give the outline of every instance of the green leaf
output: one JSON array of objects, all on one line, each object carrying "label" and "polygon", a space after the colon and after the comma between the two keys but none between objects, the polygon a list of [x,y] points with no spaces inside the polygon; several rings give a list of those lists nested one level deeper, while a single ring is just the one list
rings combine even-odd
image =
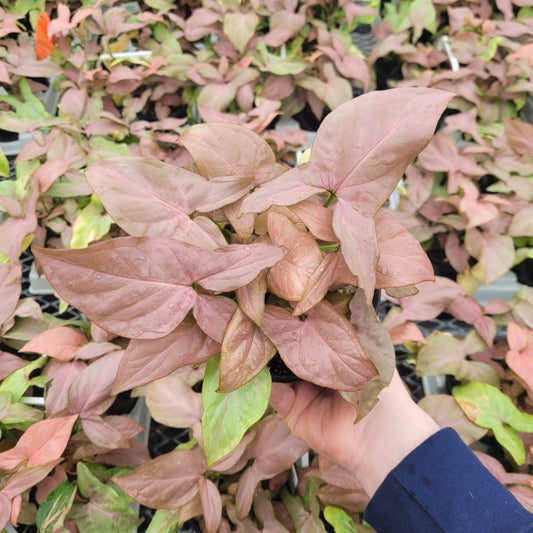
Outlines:
[{"label": "green leaf", "polygon": [[2,149],[0,147],[0,177],[8,177],[9,175],[9,163],[7,158]]},{"label": "green leaf", "polygon": [[0,385],[0,393],[8,393],[11,398],[11,403],[15,403],[20,400],[28,388],[34,386],[43,388],[47,380],[46,376],[37,376],[31,379],[30,376],[34,371],[43,367],[47,361],[47,357],[40,357],[14,372],[5,378]]},{"label": "green leaf", "polygon": [[67,533],[70,531],[64,525],[64,521],[73,503],[76,492],[76,486],[72,483],[68,481],[64,481],[55,488],[46,498],[41,504],[38,509],[36,517],[36,522],[39,533]]},{"label": "green leaf", "polygon": [[254,11],[244,12],[237,11],[228,13],[225,15],[223,23],[223,31],[235,47],[240,54],[243,54],[250,39],[254,36],[257,26],[259,23],[259,18]]},{"label": "green leaf", "polygon": [[212,464],[231,451],[238,445],[246,431],[262,417],[268,405],[271,387],[271,377],[268,368],[263,369],[257,376],[242,387],[230,393],[218,393],[219,381],[219,369],[220,353],[207,362],[202,391],[203,414],[202,419],[202,429],[204,448],[207,464]]},{"label": "green leaf", "polygon": [[43,411],[21,402],[10,403],[10,393],[0,393],[0,410],[1,414],[0,419],[3,425],[8,429],[16,429],[24,431],[34,423],[43,419]]},{"label": "green leaf", "polygon": [[19,87],[22,99],[21,101],[16,97],[12,95],[6,95],[0,96],[0,101],[4,101],[10,104],[14,109],[14,114],[19,118],[35,120],[52,117],[46,110],[44,105],[40,99],[33,94],[26,78],[22,77],[20,80]]},{"label": "green leaf", "polygon": [[529,7],[525,6],[527,7],[522,7],[518,12],[517,18],[533,18],[533,7]]},{"label": "green leaf", "polygon": [[511,455],[518,464],[522,464],[525,460],[525,452],[523,443],[516,431],[533,433],[533,415],[520,412],[508,396],[495,387],[486,383],[472,381],[466,384],[454,387],[452,393],[455,399],[468,418],[478,426],[492,430],[496,439]]},{"label": "green leaf", "polygon": [[284,75],[291,74],[295,75],[301,73],[308,67],[309,63],[305,60],[296,56],[288,55],[284,57],[268,52],[266,45],[263,43],[259,42],[256,47],[260,54],[261,61],[264,65],[258,65],[260,69],[278,75]]},{"label": "green leaf", "polygon": [[86,248],[92,242],[99,240],[108,233],[113,222],[111,218],[105,211],[97,195],[92,193],[90,201],[80,212],[73,226],[73,230],[70,247],[74,249]]},{"label": "green leaf", "polygon": [[131,499],[125,500],[112,486],[102,483],[90,470],[84,463],[80,462],[77,464],[78,486],[81,495],[89,502],[85,503],[74,503],[67,519],[75,519],[80,533],[100,533],[104,532],[121,533],[129,533],[142,522],[129,503]]},{"label": "green leaf", "polygon": [[45,10],[45,0],[16,0],[13,10],[14,13],[22,15],[27,15],[29,11],[36,10],[41,13]]},{"label": "green leaf", "polygon": [[355,521],[343,510],[337,507],[331,506],[326,506],[323,512],[324,516],[327,521],[333,528],[336,533],[353,533],[356,531],[355,526]]},{"label": "green leaf", "polygon": [[151,521],[145,533],[175,533],[181,524],[180,517],[181,513],[181,509],[177,510],[162,510],[160,509],[155,512]]},{"label": "green leaf", "polygon": [[410,4],[409,11],[409,16],[413,26],[413,42],[417,42],[421,36],[424,29],[433,34],[436,33],[437,27],[436,11],[432,0],[415,0]]},{"label": "green leaf", "polygon": [[110,157],[123,156],[130,156],[131,154],[126,144],[121,143],[117,143],[109,139],[103,137],[93,136],[89,141],[89,146],[90,150],[87,162],[87,166],[101,159]]},{"label": "green leaf", "polygon": [[501,36],[496,36],[489,41],[487,50],[478,56],[486,62],[490,62],[496,53],[499,45],[504,38]]}]

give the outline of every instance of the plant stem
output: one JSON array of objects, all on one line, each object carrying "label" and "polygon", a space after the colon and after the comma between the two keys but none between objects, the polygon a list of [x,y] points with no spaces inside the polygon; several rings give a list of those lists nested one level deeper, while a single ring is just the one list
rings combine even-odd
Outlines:
[{"label": "plant stem", "polygon": [[327,251],[331,250],[336,251],[338,250],[340,245],[338,244],[333,244],[331,245],[327,245],[319,246],[319,249],[322,251]]},{"label": "plant stem", "polygon": [[335,197],[335,194],[332,192],[331,191],[329,196],[323,205],[324,207],[328,207],[331,203]]}]

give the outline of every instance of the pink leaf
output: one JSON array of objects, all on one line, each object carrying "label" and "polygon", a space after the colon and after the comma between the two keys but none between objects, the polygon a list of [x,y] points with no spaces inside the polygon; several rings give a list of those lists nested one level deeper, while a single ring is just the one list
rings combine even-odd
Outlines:
[{"label": "pink leaf", "polygon": [[290,205],[290,210],[300,218],[310,231],[317,239],[332,242],[339,240],[333,230],[332,224],[333,218],[333,210],[322,206],[313,202],[305,200],[294,205]]},{"label": "pink leaf", "polygon": [[73,425],[77,418],[77,414],[65,417],[41,420],[31,425],[19,439],[15,447],[0,454],[0,467],[4,470],[10,470],[16,467],[21,461],[26,459],[28,468],[35,465],[44,465],[61,457],[64,450],[70,437]]},{"label": "pink leaf", "polygon": [[205,335],[189,315],[170,333],[162,338],[150,340],[131,340],[120,362],[115,383],[113,387],[113,394],[137,387],[166,376],[181,366],[203,362],[219,351],[220,345]]},{"label": "pink leaf", "polygon": [[209,183],[203,178],[186,170],[148,158],[119,157],[106,159],[93,164],[86,171],[88,182],[98,195],[107,211],[122,228],[133,236],[153,236],[170,237],[201,246],[215,248],[225,243],[219,230],[218,237],[214,237],[204,231],[190,216],[205,199],[209,190]]},{"label": "pink leaf", "polygon": [[521,120],[511,120],[507,118],[504,118],[504,126],[505,132],[509,145],[517,154],[529,156],[533,155],[533,143],[532,139],[533,133],[533,125],[527,123]]},{"label": "pink leaf", "polygon": [[221,351],[221,356],[219,368],[220,372],[220,381],[218,392],[231,392],[241,387],[253,378],[265,367],[267,363],[276,353],[276,349],[259,327],[238,308],[230,322],[226,331]]},{"label": "pink leaf", "polygon": [[119,364],[123,355],[123,351],[115,351],[94,361],[89,365],[75,379],[70,386],[68,396],[69,400],[68,407],[70,412],[78,414],[83,418],[91,416],[95,414],[102,414],[112,403],[114,399],[111,395],[111,390],[117,374]]},{"label": "pink leaf", "polygon": [[198,169],[202,175],[209,179],[217,177],[232,176],[249,177],[255,175],[258,169],[276,164],[276,159],[272,150],[266,141],[245,127],[233,124],[223,123],[197,124],[186,130],[180,137],[179,141],[192,156]]},{"label": "pink leaf", "polygon": [[422,88],[401,88],[388,91],[371,92],[343,104],[325,118],[316,135],[307,172],[320,176],[320,181],[325,189],[336,193],[338,197],[350,201],[350,205],[364,214],[373,214],[388,197],[412,160],[427,144],[432,137],[436,123],[452,95],[446,92]]},{"label": "pink leaf", "polygon": [[512,238],[510,236],[497,234],[486,231],[482,232],[475,228],[469,228],[465,234],[465,244],[466,248],[471,255],[476,258],[483,267],[485,284],[491,283],[506,273],[512,266],[514,259],[514,247]]},{"label": "pink leaf", "polygon": [[458,296],[464,294],[459,285],[449,279],[437,276],[434,281],[423,282],[417,285],[418,292],[416,295],[402,298],[398,301],[402,308],[401,315],[401,320],[429,320],[436,317]]},{"label": "pink leaf", "polygon": [[237,305],[232,299],[222,296],[202,295],[198,295],[193,311],[194,317],[201,330],[219,344],[223,341],[226,329],[233,315],[237,309]]},{"label": "pink leaf", "polygon": [[0,263],[0,297],[2,304],[0,307],[0,324],[3,324],[12,314],[15,310],[21,293],[21,265],[14,263]]},{"label": "pink leaf", "polygon": [[377,267],[376,288],[400,287],[417,284],[423,281],[430,281],[434,279],[433,269],[428,257],[414,236],[408,231],[390,214],[385,209],[380,209],[376,214],[375,219],[379,256]]},{"label": "pink leaf", "polygon": [[70,161],[63,159],[56,159],[58,160],[48,161],[40,165],[33,173],[32,177],[39,185],[39,190],[41,194],[48,190],[49,187],[70,168]]},{"label": "pink leaf", "polygon": [[294,437],[285,422],[277,415],[271,415],[260,422],[257,433],[249,449],[249,454],[254,460],[252,466],[246,470],[239,480],[236,499],[236,506],[239,516],[243,517],[249,513],[256,485],[263,479],[270,479],[290,468],[296,460],[306,452],[308,448],[307,444]]},{"label": "pink leaf", "polygon": [[15,371],[27,365],[27,361],[19,357],[8,352],[0,351],[0,379],[3,380],[4,379]]},{"label": "pink leaf", "polygon": [[278,307],[266,306],[263,330],[275,345],[284,361],[291,370],[301,378],[321,386],[344,391],[355,391],[360,389],[376,375],[376,369],[365,354],[356,334],[347,319],[326,302],[322,301],[309,310],[307,319],[302,321],[292,316],[289,311]]},{"label": "pink leaf", "polygon": [[114,476],[113,481],[123,490],[141,504],[155,509],[175,509],[183,505],[188,501],[198,492],[200,479],[205,471],[205,460],[197,452],[190,450],[176,450],[153,459],[132,472],[123,476]]},{"label": "pink leaf", "polygon": [[203,513],[203,518],[205,522],[207,533],[214,533],[217,531],[221,521],[222,515],[222,500],[218,487],[210,480],[203,477],[199,479],[199,491]]},{"label": "pink leaf", "polygon": [[236,296],[240,309],[252,320],[259,326],[262,324],[265,305],[265,297],[267,289],[266,274],[264,271],[256,278],[246,285],[236,290]]},{"label": "pink leaf", "polygon": [[201,437],[201,428],[202,406],[201,394],[193,391],[190,385],[187,384],[184,379],[177,374],[173,373],[165,377],[143,387],[142,392],[145,396],[147,405],[151,415],[154,419],[160,423],[170,427],[183,428],[192,428],[194,438]]},{"label": "pink leaf", "polygon": [[61,361],[68,361],[73,359],[80,347],[87,343],[86,336],[71,328],[62,326],[44,331],[23,346],[19,351],[37,353],[49,356]]},{"label": "pink leaf", "polygon": [[48,475],[52,471],[55,466],[61,462],[61,459],[56,459],[44,464],[39,464],[32,466],[27,466],[18,470],[8,481],[0,493],[7,494],[10,498],[14,498],[25,491],[38,483]]},{"label": "pink leaf", "polygon": [[309,279],[301,298],[294,310],[292,315],[297,316],[306,312],[315,305],[322,300],[332,285],[341,284],[355,287],[358,283],[358,278],[350,272],[341,253],[335,252],[326,255],[320,264]]},{"label": "pink leaf", "polygon": [[125,438],[114,426],[101,417],[96,415],[93,415],[82,419],[82,426],[83,430],[89,439],[100,448],[108,449],[129,448],[129,439]]},{"label": "pink leaf", "polygon": [[288,252],[285,257],[268,271],[267,280],[269,291],[289,301],[296,301],[300,299],[309,279],[322,260],[322,254],[314,238],[298,229],[284,215],[271,211],[268,215],[268,227],[269,235],[273,244],[286,248]]},{"label": "pink leaf", "polygon": [[45,369],[45,373],[48,379],[51,383],[48,388],[45,400],[45,404],[47,416],[50,417],[61,412],[67,408],[68,404],[68,393],[70,386],[77,376],[83,372],[87,365],[80,361],[74,361],[66,363],[56,360],[52,360],[47,365]]},{"label": "pink leaf", "polygon": [[180,323],[194,304],[197,294],[192,286],[195,281],[206,289],[216,291],[231,291],[253,280],[260,271],[275,264],[286,254],[282,249],[268,244],[232,245],[216,250],[208,250],[197,248],[182,242],[160,237],[122,237],[103,242],[81,250],[67,250],[35,249],[34,252],[49,280],[65,300],[74,305],[100,326],[119,335],[142,339],[158,338],[168,334]]},{"label": "pink leaf", "polygon": [[376,283],[376,271],[379,253],[375,223],[371,216],[364,215],[355,209],[347,202],[343,200],[339,200],[335,207],[333,218],[333,228],[341,243],[341,251],[351,272],[358,277],[359,285],[365,292],[368,304],[370,304]]}]

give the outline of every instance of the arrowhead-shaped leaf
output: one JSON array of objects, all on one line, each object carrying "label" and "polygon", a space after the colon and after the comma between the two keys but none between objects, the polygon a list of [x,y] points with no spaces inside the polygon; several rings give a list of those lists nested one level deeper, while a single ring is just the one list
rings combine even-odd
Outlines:
[{"label": "arrowhead-shaped leaf", "polygon": [[284,247],[289,250],[286,256],[279,262],[268,270],[267,281],[270,292],[289,301],[295,301],[300,300],[309,279],[322,260],[322,254],[315,239],[308,234],[301,231],[285,216],[272,210],[268,215],[268,227],[269,235],[273,244]]},{"label": "arrowhead-shaped leaf", "polygon": [[216,291],[231,291],[253,280],[262,270],[275,264],[286,254],[282,249],[268,244],[232,245],[216,250],[205,250],[176,240],[159,237],[122,237],[103,242],[81,250],[56,250],[35,248],[34,252],[50,282],[64,299],[79,309],[98,325],[121,336],[142,339],[158,338],[167,335],[184,319],[187,313],[194,305],[197,295],[192,285],[196,282],[206,289]]},{"label": "arrowhead-shaped leaf", "polygon": [[15,447],[0,454],[0,467],[4,470],[10,470],[14,468],[23,460],[27,460],[27,466],[42,465],[60,458],[70,437],[73,425],[77,418],[77,414],[67,417],[47,419],[32,424],[20,438]]},{"label": "arrowhead-shaped leaf", "polygon": [[189,450],[177,450],[158,457],[146,463],[131,473],[121,476],[114,476],[113,481],[129,495],[144,506],[159,509],[175,509],[183,505],[197,493],[199,481],[206,469],[205,461],[201,455],[195,451]]},{"label": "arrowhead-shaped leaf", "polygon": [[469,419],[479,426],[493,430],[496,439],[511,455],[518,464],[522,464],[525,459],[525,452],[523,443],[516,431],[533,433],[533,415],[520,412],[508,396],[501,392],[498,388],[486,383],[472,381],[464,385],[454,387],[452,394]]},{"label": "arrowhead-shaped leaf", "polygon": [[179,367],[202,362],[208,359],[220,350],[220,345],[205,335],[192,318],[188,316],[173,331],[164,337],[158,339],[144,340],[131,340],[120,362],[115,383],[112,391],[116,393],[134,388],[164,377],[168,375]]},{"label": "arrowhead-shaped leaf", "polygon": [[79,332],[69,327],[62,326],[44,331],[23,346],[20,351],[25,352],[33,352],[49,356],[61,361],[68,361],[73,359],[80,347],[86,344],[87,340],[85,336]]},{"label": "arrowhead-shaped leaf", "polygon": [[267,407],[270,394],[271,380],[269,371],[266,367],[254,378],[241,388],[229,393],[218,393],[219,383],[219,356],[215,356],[207,362],[202,391],[202,397],[204,412],[202,419],[202,431],[205,456],[208,464],[216,462],[238,445],[246,431],[261,418]]},{"label": "arrowhead-shaped leaf", "polygon": [[364,352],[356,333],[346,318],[342,315],[329,303],[322,301],[308,311],[307,319],[301,320],[292,316],[290,312],[279,307],[266,306],[263,330],[276,346],[281,357],[290,369],[301,378],[321,386],[343,391],[356,391],[362,389],[377,373],[375,367]]},{"label": "arrowhead-shaped leaf", "polygon": [[276,353],[276,349],[258,326],[238,308],[228,326],[222,345],[219,369],[220,373],[218,392],[226,393],[234,391],[247,383],[259,373]]},{"label": "arrowhead-shaped leaf", "polygon": [[203,247],[214,248],[225,245],[225,241],[220,231],[214,236],[206,232],[190,217],[205,200],[210,188],[206,179],[184,169],[149,158],[118,157],[96,162],[86,169],[87,180],[102,202],[107,211],[120,227],[133,236],[151,236],[170,237]]}]

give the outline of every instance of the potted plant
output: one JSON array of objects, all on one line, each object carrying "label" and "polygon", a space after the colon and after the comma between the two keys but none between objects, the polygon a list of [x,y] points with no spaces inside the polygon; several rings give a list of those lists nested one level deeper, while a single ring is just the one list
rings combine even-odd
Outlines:
[{"label": "potted plant", "polygon": [[[270,146],[249,130],[232,124],[203,124],[189,128],[179,139],[193,161],[184,169],[149,158],[118,157],[95,163],[86,170],[86,178],[106,209],[127,236],[114,237],[80,250],[33,249],[38,261],[57,292],[91,319],[95,333],[104,330],[126,351],[105,353],[98,360],[116,377],[112,393],[132,389],[145,396],[154,417],[191,427],[190,441],[185,447],[147,462],[129,474],[113,476],[113,481],[140,503],[160,510],[156,519],[180,523],[190,516],[199,516],[208,531],[247,521],[254,501],[254,519],[290,523],[280,505],[292,513],[300,506],[316,521],[321,503],[334,502],[343,485],[323,463],[321,477],[305,502],[289,494],[276,481],[306,449],[291,437],[282,421],[267,411],[271,378],[267,363],[277,352],[296,376],[339,391],[357,406],[361,417],[371,408],[380,389],[387,384],[394,366],[394,351],[370,304],[376,287],[397,295],[413,293],[413,285],[433,277],[431,266],[415,238],[381,207],[411,160],[431,139],[435,124],[451,95],[428,89],[403,89],[365,95],[346,103],[329,115],[319,130],[308,162],[290,170],[278,164]],[[255,489],[259,481],[270,479],[267,494]],[[331,493],[327,481],[340,483]],[[357,518],[353,505],[346,510]],[[161,403],[165,393],[172,403]],[[245,468],[251,458],[255,458],[253,467]]]}]

